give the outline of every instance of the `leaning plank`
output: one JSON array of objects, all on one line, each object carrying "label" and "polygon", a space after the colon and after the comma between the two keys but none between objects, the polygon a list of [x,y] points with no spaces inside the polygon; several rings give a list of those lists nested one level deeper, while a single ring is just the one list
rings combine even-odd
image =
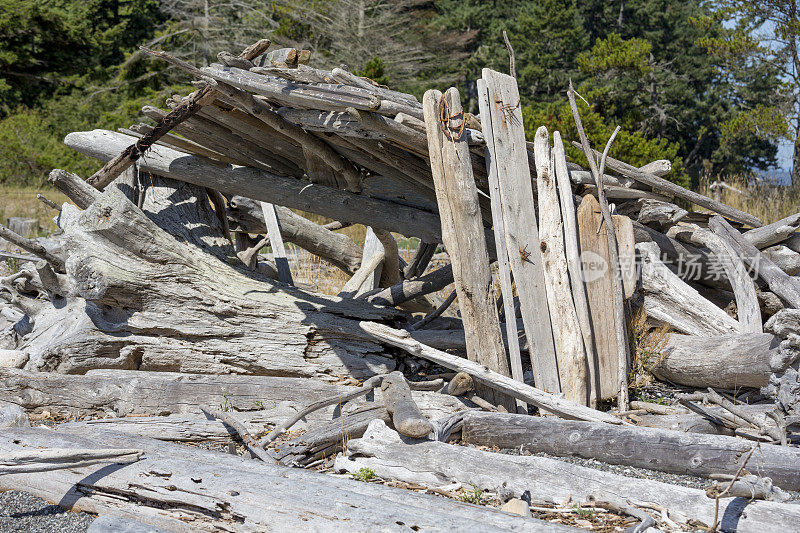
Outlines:
[{"label": "leaning plank", "polygon": [[[607,157],[606,164],[608,168],[617,172],[652,187],[657,191],[661,191],[696,204],[737,221],[757,227],[763,225],[759,218],[687,189],[653,174],[647,173],[611,157]],[[596,158],[600,158],[602,154],[593,149]],[[580,144],[573,141],[573,144],[580,148]]]},{"label": "leaning plank", "polygon": [[711,336],[683,335],[671,334],[660,356],[653,363],[651,371],[656,378],[677,384],[702,388],[712,387],[730,390],[736,390],[742,387],[762,387],[768,384],[770,374],[780,368],[782,359],[779,352],[780,338],[768,333],[746,333]]},{"label": "leaning plank", "polygon": [[363,330],[377,339],[402,349],[414,355],[436,363],[457,372],[465,372],[484,385],[498,390],[510,396],[566,418],[606,422],[616,424],[622,423],[618,418],[540,390],[493,371],[482,364],[449,354],[424,345],[413,339],[409,333],[404,330],[397,330],[379,323],[363,321],[359,324]]},{"label": "leaning plank", "polygon": [[275,207],[272,203],[260,202],[263,215],[266,224],[274,259],[277,267],[279,279],[281,282],[293,285],[292,277],[280,229]]},{"label": "leaning plank", "polygon": [[[107,467],[88,467],[49,473],[11,475],[0,477],[0,488],[23,490],[71,509],[103,514],[114,514],[173,531],[227,531],[244,532],[272,530],[289,531],[353,531],[353,523],[366,530],[501,530],[552,531],[553,525],[512,516],[498,511],[379,485],[363,483],[298,469],[291,469],[225,454],[108,432],[99,432],[91,437],[110,447],[124,442],[145,450],[145,457],[137,463]],[[89,438],[62,432],[30,429],[5,432],[0,439],[0,452],[14,452],[26,446],[85,448],[95,442]]]},{"label": "leaning plank", "polygon": [[[526,336],[530,346],[531,363],[537,387],[549,392],[560,392],[559,371],[546,294],[542,255],[528,159],[521,110],[518,105],[507,111],[520,100],[516,81],[513,77],[488,69],[483,69],[479,87],[479,100],[484,134],[487,140],[487,167],[489,174],[493,202],[498,197],[508,261],[515,280]],[[513,301],[504,289],[504,300]]]},{"label": "leaning plank", "polygon": [[[563,221],[556,188],[556,179],[547,128],[543,126],[536,131],[534,149],[536,166],[540,232],[541,241],[540,246],[547,300],[555,343],[561,389],[567,399],[587,405],[589,404],[587,359],[580,325],[574,303],[569,278],[564,240]],[[573,196],[570,191],[569,201]]]},{"label": "leaning plank", "polygon": [[[531,453],[543,452],[551,455],[581,457],[605,462],[673,473],[707,477],[713,474],[735,474],[754,444],[745,440],[726,436],[693,434],[663,429],[613,426],[605,424],[496,413],[476,412],[465,413],[461,437],[467,443],[482,446],[516,449],[520,448]],[[747,470],[772,478],[774,483],[784,489],[800,490],[800,470],[796,467],[800,459],[800,449],[763,444],[748,461]]]},{"label": "leaning plank", "polygon": [[369,291],[377,287],[381,276],[381,271],[385,256],[384,248],[382,244],[371,227],[367,227],[362,256],[361,265],[351,278],[347,281],[339,293],[341,297],[351,298]]},{"label": "leaning plank", "polygon": [[644,298],[644,309],[648,316],[669,325],[677,331],[698,336],[710,336],[738,332],[739,328],[737,321],[711,302],[701,296],[698,292],[683,281],[660,260],[661,249],[653,242],[642,242],[635,246],[641,257],[641,275]]},{"label": "leaning plank", "polygon": [[599,380],[597,376],[599,367],[592,328],[589,304],[580,257],[580,246],[578,240],[578,225],[570,180],[563,143],[559,132],[555,131],[553,135],[554,145],[552,153],[554,170],[557,184],[563,224],[565,251],[571,291],[583,341],[586,355],[587,377],[587,385],[589,392],[589,405],[594,407],[601,396]]},{"label": "leaning plank", "polygon": [[[501,335],[486,243],[478,200],[478,193],[473,176],[468,147],[458,129],[463,123],[454,127],[448,118],[442,123],[443,112],[447,117],[455,116],[462,112],[459,91],[453,87],[444,94],[434,90],[427,91],[423,99],[423,105],[432,171],[442,226],[443,242],[452,260],[456,290],[467,340],[467,357],[504,376],[510,374]],[[493,391],[485,390],[479,393],[493,403],[507,403],[510,410],[514,406]]]},{"label": "leaning plank", "polygon": [[[420,238],[429,242],[441,242],[441,225],[438,217],[434,214],[417,209],[355,194],[325,186],[310,184],[294,179],[277,176],[261,170],[244,167],[222,168],[197,156],[191,156],[165,147],[153,146],[148,153],[148,157],[140,161],[140,169],[179,180],[213,188],[226,194],[243,196],[309,212],[314,212],[342,222],[356,222]],[[65,137],[65,144],[80,152],[106,161],[129,143],[132,137],[100,129],[89,132],[74,132]]]},{"label": "leaning plank", "polygon": [[777,295],[793,308],[800,308],[800,281],[786,274],[752,244],[721,217],[715,216],[709,222],[709,227],[727,243],[734,251],[750,268],[754,274],[766,281],[771,291]]},{"label": "leaning plank", "polygon": [[[708,498],[704,491],[650,480],[618,475],[543,457],[501,454],[434,441],[404,440],[381,421],[373,421],[362,439],[348,442],[350,456],[337,459],[336,470],[356,471],[360,468],[370,468],[379,476],[429,486],[439,486],[444,482],[459,482],[464,485],[520,497],[529,492],[531,500],[560,504],[566,501],[585,503],[591,495],[597,500],[649,508],[655,505],[666,509],[672,521],[686,524],[692,519],[710,528],[715,516],[715,500]],[[719,501],[720,530],[761,533],[771,530],[783,530],[785,525],[800,520],[800,506],[767,502],[723,499]]]}]

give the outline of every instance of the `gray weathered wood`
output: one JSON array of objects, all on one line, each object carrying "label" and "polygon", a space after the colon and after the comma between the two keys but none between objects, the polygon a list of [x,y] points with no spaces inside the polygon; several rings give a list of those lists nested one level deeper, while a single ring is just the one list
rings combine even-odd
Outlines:
[{"label": "gray weathered wood", "polygon": [[763,387],[768,383],[770,374],[781,366],[781,357],[779,351],[780,339],[769,333],[747,333],[709,336],[685,335],[674,334],[670,335],[661,353],[652,363],[651,372],[659,379],[682,385],[704,388],[712,387],[730,390],[736,390],[742,387]]},{"label": "gray weathered wood", "polygon": [[[559,503],[570,501],[581,503],[590,497],[618,504],[646,507],[656,505],[666,509],[673,521],[686,524],[691,518],[709,527],[714,520],[716,503],[701,490],[604,472],[543,457],[500,454],[468,447],[458,447],[441,442],[408,439],[387,428],[382,421],[373,421],[362,439],[349,442],[350,456],[337,459],[335,469],[355,472],[361,467],[371,468],[378,476],[431,486],[456,481],[466,486],[475,485],[478,489],[494,491],[520,497],[528,491],[532,500]],[[734,499],[722,499],[720,503],[721,529],[760,533],[766,530],[783,528],[785,524],[800,520],[800,506],[768,502],[745,502]]]},{"label": "gray weathered wood", "polygon": [[[540,232],[540,246],[548,305],[555,343],[561,389],[567,399],[588,405],[589,401],[587,358],[579,320],[575,309],[568,271],[564,239],[564,231],[561,210],[557,193],[556,177],[552,158],[548,130],[543,126],[536,131],[534,149],[536,165]],[[568,198],[571,202],[572,197],[571,192]]]},{"label": "gray weathered wood", "polygon": [[[762,222],[757,217],[726,205],[695,192],[686,189],[678,185],[653,174],[645,172],[608,156],[606,162],[608,168],[633,179],[652,187],[657,191],[661,191],[696,204],[737,221],[757,227],[761,226]],[[598,158],[602,155],[594,149],[594,153]],[[574,142],[572,143],[580,148],[580,143]]]},{"label": "gray weathered wood", "polygon": [[91,448],[81,449],[59,448],[45,448],[43,449],[24,449],[13,452],[0,453],[0,475],[19,474],[76,468],[102,463],[126,463],[138,461],[142,454],[142,450],[132,449],[109,449]]},{"label": "gray weathered wood", "polygon": [[292,277],[276,213],[275,205],[265,202],[260,202],[263,215],[266,224],[274,259],[277,267],[279,279],[281,282],[293,285]]},{"label": "gray weathered wood", "polygon": [[599,366],[592,327],[591,317],[580,257],[580,246],[578,240],[578,226],[575,206],[573,200],[572,192],[563,143],[559,132],[555,131],[553,135],[554,145],[552,153],[561,209],[564,233],[565,250],[571,290],[586,354],[587,376],[587,385],[589,393],[589,405],[594,407],[601,396],[600,385],[598,376]]},{"label": "gray weathered wood", "polygon": [[775,245],[762,250],[762,253],[781,270],[790,276],[797,276],[800,272],[800,254],[786,246],[782,245]]},{"label": "gray weathered wood", "polygon": [[743,237],[735,230],[721,217],[712,217],[709,223],[710,228],[727,242],[738,256],[762,279],[767,283],[771,291],[776,294],[794,308],[800,308],[800,281],[786,274],[752,244]]},{"label": "gray weathered wood", "polygon": [[677,331],[698,336],[708,336],[738,332],[739,328],[738,322],[712,303],[704,298],[694,289],[684,282],[661,261],[660,255],[661,251],[655,243],[642,242],[635,246],[641,257],[641,275],[644,298],[644,309],[648,316],[667,324]]},{"label": "gray weathered wood", "polygon": [[400,433],[410,437],[421,438],[427,436],[433,429],[431,425],[421,412],[411,396],[411,392],[405,378],[402,373],[395,371],[384,378],[381,387],[387,412],[391,415],[394,427]]},{"label": "gray weathered wood", "polygon": [[484,385],[498,390],[508,395],[566,418],[599,421],[616,424],[622,423],[618,418],[527,385],[500,374],[479,363],[443,352],[422,344],[415,340],[406,330],[398,330],[378,323],[365,321],[360,324],[362,329],[376,338],[402,349],[414,355],[434,362],[457,372],[465,372]]},{"label": "gray weathered wood", "polygon": [[762,249],[780,243],[793,235],[800,227],[800,213],[796,213],[770,224],[749,230],[743,233],[743,237],[757,248]]},{"label": "gray weathered wood", "polygon": [[[513,77],[488,69],[483,69],[479,103],[484,134],[487,140],[487,166],[492,180],[497,180],[497,191],[491,191],[498,196],[500,213],[503,224],[505,244],[509,265],[515,281],[527,338],[532,348],[529,352],[536,386],[550,392],[561,392],[553,332],[550,320],[536,212],[521,111],[518,105],[519,95],[516,81]],[[513,301],[512,296],[504,291],[504,301]]]},{"label": "gray weathered wood", "polygon": [[[452,87],[443,95],[438,91],[432,90],[425,93],[423,104],[432,170],[442,226],[443,242],[452,260],[455,284],[467,341],[467,357],[505,376],[510,374],[502,339],[489,266],[489,258],[478,202],[478,196],[466,143],[451,127],[450,120],[446,125],[441,122],[441,107],[447,104],[446,111],[449,116],[462,112],[458,90]],[[513,410],[512,403],[491,391],[485,389],[479,394],[489,396],[488,400],[497,403],[509,403],[508,407]]]},{"label": "gray weathered wood", "polygon": [[[366,529],[434,531],[444,528],[491,530],[520,528],[529,531],[553,531],[553,525],[509,515],[498,511],[379,485],[364,483],[297,469],[288,469],[231,455],[108,432],[98,432],[93,438],[107,446],[116,447],[125,442],[145,450],[145,457],[137,463],[112,467],[96,466],[56,472],[2,476],[0,488],[24,490],[73,510],[117,515],[178,532],[225,530],[239,532],[263,531],[269,529],[288,531],[314,530],[351,531],[354,523]],[[27,446],[82,448],[94,443],[91,439],[67,433],[31,429],[4,433],[0,439],[0,452],[11,452]]]},{"label": "gray weathered wood", "polygon": [[[176,179],[215,189],[227,194],[243,196],[309,212],[315,212],[343,222],[356,222],[398,232],[408,236],[415,236],[430,242],[441,242],[441,225],[437,215],[417,209],[350,193],[319,185],[311,185],[294,179],[281,177],[256,169],[243,167],[231,168],[221,168],[198,157],[190,156],[164,147],[154,146],[140,163],[141,169]],[[65,140],[66,144],[82,153],[104,160],[108,159],[131,142],[131,137],[108,131],[96,130],[92,132],[77,132],[69,134]]]},{"label": "gray weathered wood", "polygon": [[[461,437],[466,443],[482,446],[515,449],[520,448],[531,453],[543,452],[551,455],[579,457],[610,463],[688,475],[707,477],[717,473],[735,474],[754,444],[745,440],[725,436],[692,434],[664,429],[614,426],[594,423],[496,413],[476,412],[465,413]],[[770,478],[783,489],[796,490],[800,488],[800,470],[796,467],[800,458],[800,450],[772,445],[762,445],[747,463],[748,470]]]}]

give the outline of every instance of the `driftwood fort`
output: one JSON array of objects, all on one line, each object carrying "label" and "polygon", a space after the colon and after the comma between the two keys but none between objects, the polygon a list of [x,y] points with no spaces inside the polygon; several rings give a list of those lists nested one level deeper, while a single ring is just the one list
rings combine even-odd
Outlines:
[{"label": "driftwood fort", "polygon": [[[311,68],[308,50],[271,49],[266,39],[237,54],[219,53],[217,63],[200,69],[162,52],[144,51],[176,65],[197,83],[197,91],[142,110],[154,125],[70,133],[65,144],[106,164],[88,179],[54,169],[49,180],[73,202],[51,207],[60,231],[50,238],[30,239],[18,220],[0,235],[20,251],[3,252],[22,266],[0,281],[0,422],[0,489],[24,490],[68,508],[117,517],[168,531],[361,530],[471,530],[570,531],[577,527],[607,531],[787,531],[800,529],[800,381],[800,215],[764,226],[758,218],[669,182],[667,160],[636,168],[613,158],[613,140],[593,148],[581,125],[579,96],[569,87],[574,120],[589,169],[568,160],[560,131],[524,131],[517,84],[512,76],[485,68],[477,85],[480,115],[463,112],[458,90],[427,91],[422,101],[341,69]],[[350,277],[337,296],[322,295],[292,280],[295,265],[286,243],[302,248]],[[629,382],[646,372],[672,391],[666,404],[630,400]],[[693,486],[631,473],[640,469],[705,479]],[[354,223],[368,228],[363,248],[338,230]],[[419,240],[414,256],[405,262],[398,250],[398,236]],[[318,225],[308,213],[333,221]],[[611,467],[587,467],[586,459]]]}]

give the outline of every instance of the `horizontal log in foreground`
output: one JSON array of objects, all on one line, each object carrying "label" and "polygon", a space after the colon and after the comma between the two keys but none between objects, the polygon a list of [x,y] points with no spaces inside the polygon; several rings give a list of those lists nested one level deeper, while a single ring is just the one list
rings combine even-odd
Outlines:
[{"label": "horizontal log in foreground", "polygon": [[[512,449],[519,448],[532,453],[544,452],[550,455],[589,458],[604,462],[679,474],[707,477],[712,474],[735,474],[755,443],[743,439],[718,435],[707,435],[669,430],[562,420],[550,417],[536,417],[497,413],[470,412],[465,415],[461,438],[469,444]],[[762,444],[749,460],[747,466],[748,470],[771,478],[776,485],[787,490],[800,490],[800,449],[767,444]]]},{"label": "horizontal log in foreground", "polygon": [[[441,224],[437,214],[391,202],[294,179],[278,176],[265,171],[246,167],[222,167],[200,157],[189,155],[163,146],[155,145],[150,150],[147,156],[139,161],[140,169],[178,180],[214,189],[226,194],[243,196],[257,200],[315,213],[343,222],[352,222],[400,233],[408,237],[415,236],[426,242],[441,242]],[[86,155],[105,161],[110,160],[136,140],[130,136],[105,130],[94,130],[85,132],[74,132],[67,135],[64,142],[68,146]]]}]

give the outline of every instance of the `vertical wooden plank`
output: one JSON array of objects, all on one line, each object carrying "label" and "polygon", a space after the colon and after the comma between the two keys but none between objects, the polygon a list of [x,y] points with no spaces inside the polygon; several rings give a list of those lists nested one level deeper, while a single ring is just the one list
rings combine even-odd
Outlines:
[{"label": "vertical wooden plank", "polygon": [[[524,382],[514,305],[514,297],[512,288],[511,273],[506,242],[506,228],[501,203],[498,165],[493,156],[493,150],[487,147],[485,155],[489,185],[498,269],[504,308],[508,350],[512,377],[516,380]],[[478,97],[480,110],[483,117],[490,117],[489,94],[484,80],[478,79],[477,84]],[[494,145],[494,139],[491,120],[484,120],[482,131],[489,147]],[[523,412],[527,413],[525,405],[518,401],[518,411],[522,408]]]},{"label": "vertical wooden plank", "polygon": [[536,168],[539,212],[539,220],[542,260],[547,297],[554,337],[561,387],[566,399],[586,405],[589,401],[587,383],[588,374],[586,357],[581,330],[574,304],[569,280],[564,240],[562,216],[556,189],[556,182],[547,127],[542,126],[536,132],[534,142],[534,151]]},{"label": "vertical wooden plank", "polygon": [[[475,361],[505,376],[509,376],[509,367],[504,350],[496,304],[483,225],[468,147],[463,131],[463,112],[457,88],[449,88],[444,97],[440,91],[430,90],[424,94],[423,105],[430,159],[442,227],[443,242],[452,261],[455,285],[464,326],[468,359]],[[482,386],[478,394],[495,403],[501,403],[509,410],[515,410],[515,402],[508,397]]]},{"label": "vertical wooden plank", "polygon": [[586,290],[580,257],[580,246],[578,240],[578,226],[571,182],[568,171],[564,146],[559,131],[554,131],[553,136],[554,145],[552,153],[563,223],[565,250],[570,283],[576,312],[578,318],[586,355],[587,381],[589,405],[595,407],[600,397],[600,385],[598,374],[599,367],[592,328],[588,298]]},{"label": "vertical wooden plank", "polygon": [[536,386],[548,392],[556,393],[561,391],[552,329],[547,301],[535,206],[518,90],[516,82],[513,77],[485,68],[482,73],[488,94],[488,110],[481,109],[482,126],[490,125],[493,139],[487,146],[498,175],[501,208],[505,227],[505,237],[511,271],[516,284]]},{"label": "vertical wooden plank", "polygon": [[293,282],[291,273],[275,210],[274,205],[266,202],[260,202],[266,225],[270,242],[280,281],[286,283],[293,285]]},{"label": "vertical wooden plank", "polygon": [[[600,224],[602,217],[599,203],[593,195],[585,195],[579,207],[577,216],[581,257],[594,337],[598,363],[596,368],[590,368],[590,379],[599,383],[600,400],[614,398],[618,393],[618,377],[619,357],[617,348],[615,316],[611,295],[613,288],[613,271],[610,267],[606,230],[606,224]],[[632,224],[628,218],[620,215],[613,215],[612,219],[615,226],[615,231],[620,247],[620,263],[634,260],[628,256],[632,235]],[[625,286],[625,295],[629,294],[630,286]],[[625,268],[623,264],[623,284],[625,276]]]},{"label": "vertical wooden plank", "polygon": [[[379,255],[385,259],[385,250],[383,245],[378,237],[372,227],[367,227],[365,237],[362,258],[362,264],[366,265],[373,256]],[[357,290],[356,296],[378,287],[383,268],[383,263],[380,263],[360,286]]]}]

